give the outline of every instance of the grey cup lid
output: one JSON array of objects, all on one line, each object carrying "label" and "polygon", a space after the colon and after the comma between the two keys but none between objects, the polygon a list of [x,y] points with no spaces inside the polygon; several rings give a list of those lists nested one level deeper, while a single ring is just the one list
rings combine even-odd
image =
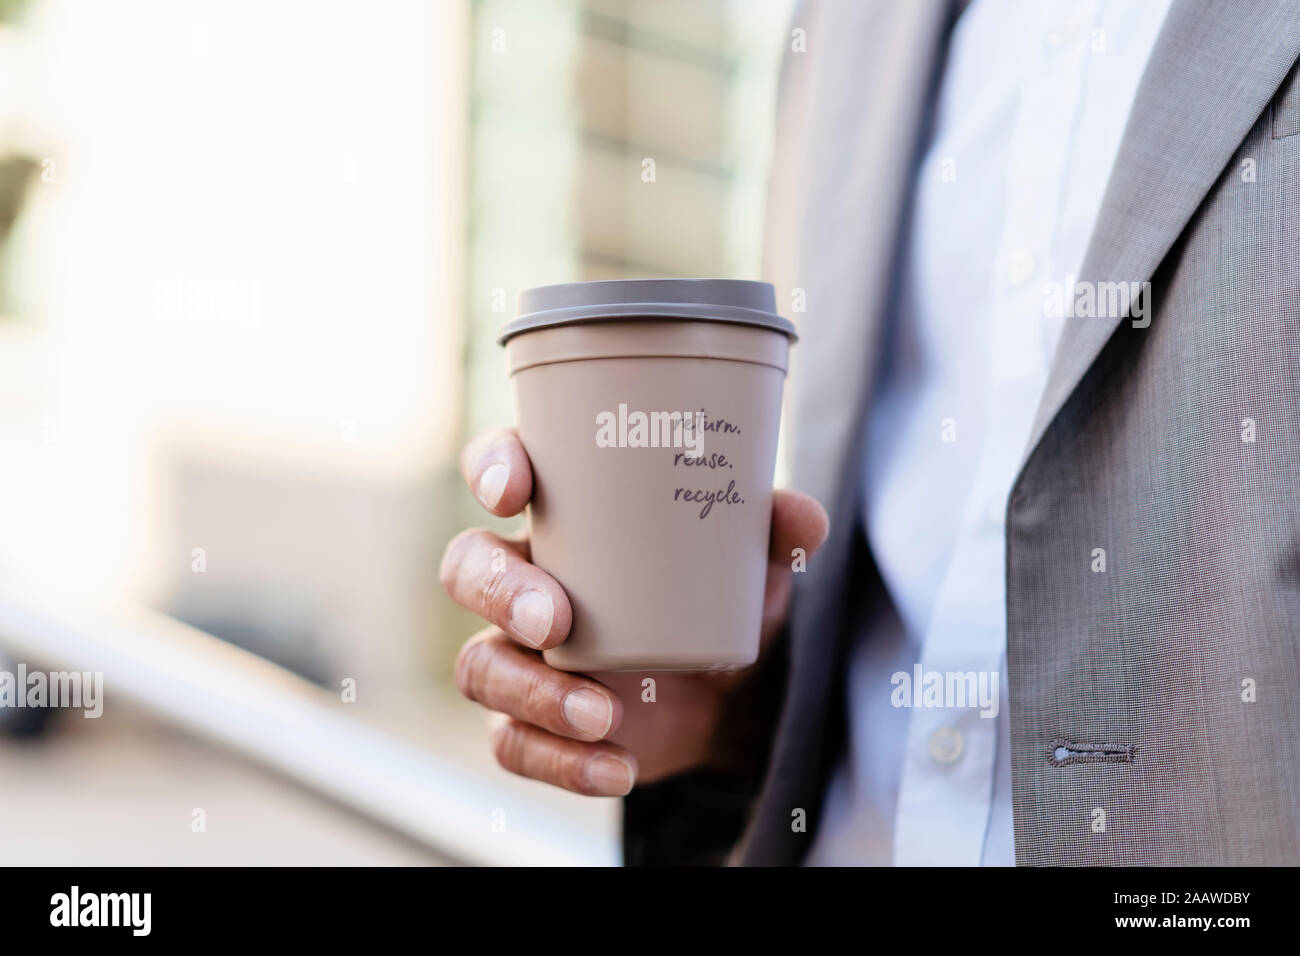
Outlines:
[{"label": "grey cup lid", "polygon": [[782,332],[793,341],[797,338],[793,323],[777,314],[774,287],[758,280],[692,279],[609,280],[564,283],[530,288],[519,293],[516,318],[506,324],[499,333],[498,343],[504,345],[508,339],[520,333],[553,326],[627,319],[682,319],[750,325]]}]

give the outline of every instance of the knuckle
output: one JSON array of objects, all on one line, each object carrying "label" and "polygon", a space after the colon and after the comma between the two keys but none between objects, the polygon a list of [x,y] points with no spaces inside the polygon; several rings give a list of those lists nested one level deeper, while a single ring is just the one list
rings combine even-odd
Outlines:
[{"label": "knuckle", "polygon": [[439,573],[440,582],[447,593],[454,597],[467,551],[480,532],[476,527],[459,532],[445,547]]},{"label": "knuckle", "polygon": [[475,638],[463,645],[457,657],[454,670],[456,686],[462,695],[468,699],[476,702],[480,700],[482,681],[486,667],[486,656],[491,648],[487,639]]},{"label": "knuckle", "polygon": [[484,529],[473,528],[459,533],[446,547],[439,571],[440,581],[444,589],[455,602],[489,620],[500,622],[507,618],[516,587],[516,557],[511,547]]},{"label": "knuckle", "polygon": [[513,597],[513,578],[510,572],[510,563],[494,554],[488,565],[487,575],[480,588],[480,599],[483,615],[490,620],[503,621],[508,618],[510,603]]},{"label": "knuckle", "polygon": [[491,738],[491,744],[493,755],[500,766],[513,772],[521,772],[523,765],[523,743],[522,736],[512,722],[506,722],[494,729]]},{"label": "knuckle", "polygon": [[557,748],[551,753],[547,762],[548,770],[548,779],[552,781],[566,789],[577,792],[584,792],[587,788],[584,771],[585,761],[577,758],[572,754]]},{"label": "knuckle", "polygon": [[541,668],[529,671],[525,677],[521,693],[526,713],[536,722],[553,723],[560,722],[559,701],[556,686],[550,674]]}]

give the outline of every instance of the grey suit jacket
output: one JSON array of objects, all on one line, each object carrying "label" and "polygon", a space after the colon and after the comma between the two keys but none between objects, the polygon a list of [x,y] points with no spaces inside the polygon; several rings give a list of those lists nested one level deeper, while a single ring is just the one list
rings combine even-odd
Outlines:
[{"label": "grey suit jacket", "polygon": [[[1300,864],[1300,77],[1300,1],[1174,0],[1139,87],[1079,281],[1151,283],[1143,320],[1128,314],[1068,319],[1006,515],[1008,659],[1016,856],[1020,864]],[[812,844],[830,771],[843,746],[843,659],[852,633],[885,599],[860,533],[854,491],[863,462],[860,441],[894,282],[896,248],[956,5],[940,0],[812,1],[796,13],[808,51],[786,55],[770,216],[767,268],[783,296],[800,289],[807,302],[792,375],[794,484],[829,505],[832,537],[800,578],[789,631],[723,723],[728,764],[633,792],[625,813],[627,861],[794,864]],[[1097,548],[1106,549],[1106,571],[1094,571]]]}]

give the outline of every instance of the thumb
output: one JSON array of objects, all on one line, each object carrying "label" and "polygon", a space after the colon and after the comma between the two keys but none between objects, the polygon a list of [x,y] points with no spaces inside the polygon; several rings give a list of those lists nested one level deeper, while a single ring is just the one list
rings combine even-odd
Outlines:
[{"label": "thumb", "polygon": [[789,565],[796,549],[803,549],[806,556],[810,556],[824,543],[829,531],[829,519],[825,510],[816,499],[797,491],[779,489],[774,492],[773,499],[772,529],[770,539],[769,560],[774,564]]},{"label": "thumb", "polygon": [[774,492],[771,540],[763,610],[761,640],[765,646],[780,628],[786,617],[793,589],[792,564],[796,549],[802,549],[805,558],[813,554],[824,542],[828,534],[829,520],[824,508],[812,497],[795,491],[778,490]]}]

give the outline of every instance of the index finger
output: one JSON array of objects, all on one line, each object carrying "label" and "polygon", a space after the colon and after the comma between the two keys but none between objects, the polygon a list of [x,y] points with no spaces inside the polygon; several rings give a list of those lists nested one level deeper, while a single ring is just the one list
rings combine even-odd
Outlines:
[{"label": "index finger", "polygon": [[507,517],[518,514],[525,508],[532,494],[532,474],[529,459],[513,428],[496,428],[480,433],[465,446],[460,458],[461,472],[470,488],[484,508],[496,516]]}]

